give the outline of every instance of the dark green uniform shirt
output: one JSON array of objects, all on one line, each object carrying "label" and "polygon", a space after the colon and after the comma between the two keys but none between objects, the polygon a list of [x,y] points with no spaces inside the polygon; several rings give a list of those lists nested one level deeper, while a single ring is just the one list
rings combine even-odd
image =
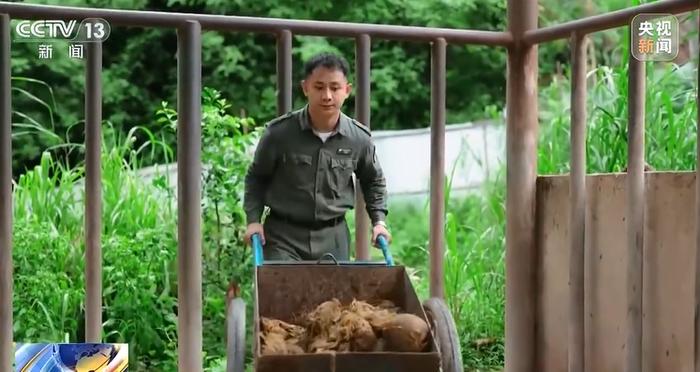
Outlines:
[{"label": "dark green uniform shirt", "polygon": [[385,219],[387,212],[387,198],[385,177],[379,164],[369,129],[353,119],[341,113],[336,131],[324,143],[312,130],[307,106],[270,122],[262,135],[246,177],[244,205],[248,223],[259,222],[265,205],[269,206],[271,210],[297,222],[306,223],[329,220],[344,216],[347,210],[354,208],[355,189],[352,177],[353,171],[360,182],[368,213],[372,222]]}]

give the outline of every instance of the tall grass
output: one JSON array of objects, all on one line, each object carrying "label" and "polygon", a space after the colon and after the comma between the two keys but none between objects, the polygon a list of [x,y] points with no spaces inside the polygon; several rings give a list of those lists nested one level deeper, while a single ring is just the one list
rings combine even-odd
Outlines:
[{"label": "tall grass", "polygon": [[[645,156],[648,163],[656,170],[694,170],[696,152],[697,114],[695,102],[697,79],[696,68],[690,63],[683,66],[646,62],[647,73],[645,103]],[[627,59],[623,58],[620,67],[601,66],[588,72],[587,129],[587,173],[623,171],[627,165],[627,114],[629,98],[627,93],[628,79]],[[557,174],[569,171],[570,95],[571,90],[570,79],[561,75],[540,93],[541,112],[540,119],[541,131],[538,158],[538,168],[540,174]]]},{"label": "tall grass", "polygon": [[[172,160],[173,151],[162,138],[173,137],[176,114],[164,103],[156,118],[163,123],[163,133],[154,134],[139,126],[125,133],[105,126],[101,156],[102,172],[103,340],[107,342],[125,342],[130,344],[130,368],[136,371],[169,371],[177,369],[177,215],[174,202],[174,190],[166,173],[158,174],[152,181],[146,181],[137,172],[143,158],[159,151]],[[84,163],[68,168],[58,156],[47,151],[43,154],[40,164],[20,176],[13,191],[14,213],[14,339],[19,342],[83,341],[85,317],[84,204]],[[241,121],[224,113],[226,102],[215,91],[207,89],[203,100],[205,145],[201,154],[207,166],[203,176],[203,298],[204,363],[206,370],[220,370],[225,349],[225,292],[231,278],[239,279],[248,298],[251,274],[248,253],[239,243],[240,223],[230,223],[242,213],[227,207],[236,190],[224,196],[206,176],[214,174],[216,169],[231,169],[220,165],[228,151],[236,151],[255,136],[255,131],[247,135],[226,133],[231,129],[240,129],[241,123],[248,125],[251,121]],[[223,182],[237,190],[241,183],[241,175],[223,173]],[[221,135],[236,138],[228,150],[222,150],[212,144],[228,145],[218,140]],[[216,205],[216,200],[227,202],[218,206],[221,217],[214,224],[210,205]],[[137,147],[135,139],[139,130],[150,140]],[[235,170],[246,169],[246,157],[237,157]],[[221,233],[223,224],[229,228]]]},{"label": "tall grass", "polygon": [[[105,341],[131,342],[135,369],[145,368],[148,353],[155,355],[176,348],[175,288],[172,264],[175,258],[175,219],[172,211],[157,193],[157,186],[145,182],[137,176],[131,157],[139,154],[130,145],[128,136],[124,143],[102,151],[102,216],[104,335]],[[20,176],[14,191],[15,291],[15,340],[27,342],[81,341],[84,333],[84,258],[83,205],[84,192],[82,184],[83,167],[68,168],[45,152],[39,165]]]}]

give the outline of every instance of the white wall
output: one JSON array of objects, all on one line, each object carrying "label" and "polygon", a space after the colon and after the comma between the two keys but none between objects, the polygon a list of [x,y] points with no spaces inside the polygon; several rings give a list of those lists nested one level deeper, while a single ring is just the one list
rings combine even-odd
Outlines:
[{"label": "white wall", "polygon": [[[452,189],[460,190],[478,187],[485,179],[489,172],[493,172],[504,159],[505,137],[504,127],[500,125],[493,125],[489,122],[447,125],[445,140],[445,171],[449,176],[455,166]],[[424,129],[396,131],[374,131],[373,137],[377,147],[378,155],[387,179],[388,192],[392,195],[429,195],[431,158],[430,151],[431,136],[429,127]]]},{"label": "white wall", "polygon": [[[456,166],[452,185],[453,192],[458,193],[479,187],[490,172],[494,172],[505,160],[505,126],[486,121],[484,122],[448,125],[446,129],[445,144],[445,165],[447,176]],[[373,138],[377,147],[378,155],[386,176],[388,192],[392,199],[416,198],[422,200],[429,195],[430,185],[430,128],[423,129],[390,131],[373,131]],[[177,164],[157,165],[161,172],[166,168],[170,174],[170,183],[173,188],[177,186]],[[155,173],[155,167],[149,167],[139,171],[146,179],[151,178]]]}]

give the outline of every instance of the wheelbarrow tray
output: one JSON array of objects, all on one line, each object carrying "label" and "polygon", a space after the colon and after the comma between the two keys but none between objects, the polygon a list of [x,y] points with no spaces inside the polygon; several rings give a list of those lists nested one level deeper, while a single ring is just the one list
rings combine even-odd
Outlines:
[{"label": "wheelbarrow tray", "polygon": [[324,265],[276,264],[270,265],[266,264],[256,268],[255,276],[254,341],[255,372],[355,372],[359,371],[364,372],[428,372],[439,371],[440,358],[433,336],[429,333],[429,343],[426,352],[358,352],[312,353],[289,355],[262,355],[260,341],[260,317],[267,317],[292,322],[293,316],[305,311],[310,311],[322,302],[336,298],[344,304],[354,299],[368,301],[386,299],[400,307],[401,311],[414,314],[427,322],[426,315],[404,267],[355,264],[342,265]]}]

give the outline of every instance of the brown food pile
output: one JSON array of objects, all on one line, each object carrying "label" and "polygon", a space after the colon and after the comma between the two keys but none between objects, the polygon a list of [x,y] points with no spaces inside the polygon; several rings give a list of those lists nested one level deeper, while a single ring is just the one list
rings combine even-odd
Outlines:
[{"label": "brown food pile", "polygon": [[351,351],[367,352],[378,351],[416,352],[424,350],[427,345],[429,328],[426,322],[413,314],[399,313],[399,309],[390,301],[385,300],[375,305],[362,301],[353,300],[350,304],[343,305],[336,298],[320,304],[313,310],[299,317],[299,325],[287,323],[279,320],[262,317],[261,347],[263,355],[272,354],[287,354],[316,353],[332,351],[344,352]]}]

